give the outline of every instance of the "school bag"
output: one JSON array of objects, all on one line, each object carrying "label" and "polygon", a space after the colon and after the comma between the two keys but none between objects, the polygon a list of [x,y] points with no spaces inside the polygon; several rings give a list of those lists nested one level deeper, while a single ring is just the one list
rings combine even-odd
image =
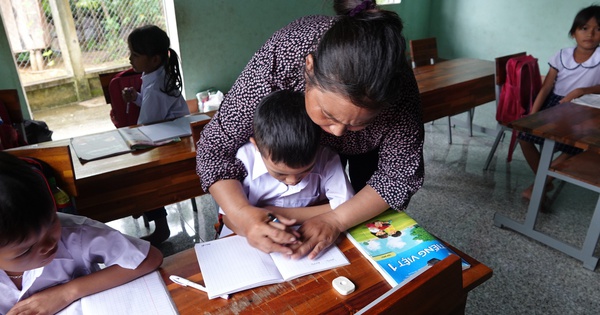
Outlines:
[{"label": "school bag", "polygon": [[[541,77],[537,59],[530,55],[511,58],[506,65],[506,80],[501,89],[496,116],[497,121],[501,124],[505,125],[528,114],[535,99],[541,88]],[[513,130],[510,143],[507,161],[511,162],[516,140],[517,132]]]},{"label": "school bag", "polygon": [[117,74],[109,83],[109,91],[111,103],[111,110],[110,114],[113,124],[118,128],[129,126],[137,124],[137,120],[140,112],[140,107],[132,102],[128,105],[123,99],[122,94],[122,90],[127,87],[132,87],[139,92],[142,84],[141,73],[134,72],[133,69],[129,69]]}]

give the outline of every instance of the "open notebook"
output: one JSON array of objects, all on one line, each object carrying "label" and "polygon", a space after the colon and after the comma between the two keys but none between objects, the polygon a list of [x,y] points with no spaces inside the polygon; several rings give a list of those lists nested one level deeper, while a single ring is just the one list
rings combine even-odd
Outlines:
[{"label": "open notebook", "polygon": [[105,314],[118,315],[143,314],[146,315],[164,315],[179,314],[163,281],[158,270],[123,285],[91,295],[85,297],[80,300],[75,302],[57,314],[62,315],[107,315]]},{"label": "open notebook", "polygon": [[212,299],[224,294],[232,293],[264,285],[278,283],[322,271],[349,264],[348,260],[337,246],[333,245],[312,261],[306,257],[296,260],[289,259],[278,253],[267,254],[249,245],[245,237],[235,235],[207,242],[196,244],[195,249],[209,298]]}]

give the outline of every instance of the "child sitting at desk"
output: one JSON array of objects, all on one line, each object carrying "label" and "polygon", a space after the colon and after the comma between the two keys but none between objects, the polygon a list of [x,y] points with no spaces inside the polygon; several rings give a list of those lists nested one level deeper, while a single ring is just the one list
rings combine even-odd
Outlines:
[{"label": "child sitting at desk", "polygon": [[[549,61],[550,68],[541,88],[532,106],[530,115],[561,103],[569,102],[585,94],[595,94],[600,93],[600,6],[593,5],[579,11],[573,21],[569,34],[576,42],[576,47],[560,49]],[[540,153],[535,144],[542,145],[545,139],[522,132],[519,136],[519,141],[525,158],[534,173],[537,171],[540,159]],[[555,165],[582,151],[583,150],[557,142],[555,149],[564,152],[551,163]],[[533,189],[533,184],[523,191],[522,196],[530,200]],[[552,190],[552,177],[548,177],[544,190]]]},{"label": "child sitting at desk", "polygon": [[[83,217],[61,213],[57,213],[55,203],[47,181],[39,169],[5,152],[0,153],[0,314],[34,313],[39,314],[54,314],[82,297],[120,285],[153,271],[162,263],[162,254],[148,242],[127,236],[99,222]],[[100,263],[107,266],[103,269],[98,268]]]},{"label": "child sitting at desk", "polygon": [[[135,91],[132,87],[124,89],[122,93],[125,102],[132,102],[141,107],[137,124],[147,124],[165,120],[177,118],[190,114],[189,109],[181,93],[182,81],[177,53],[170,46],[170,40],[166,32],[154,25],[148,25],[134,29],[128,37],[128,44],[130,52],[129,60],[135,72],[142,72],[142,82],[141,91]],[[168,225],[166,209],[164,207],[148,211],[144,214],[149,221],[155,221],[155,232],[142,238],[149,241],[154,245],[160,244],[170,236],[170,230]]]},{"label": "child sitting at desk", "polygon": [[[269,223],[285,231],[287,225],[299,224],[311,217],[332,210],[353,196],[353,189],[342,167],[339,156],[330,149],[319,145],[321,130],[319,126],[313,123],[306,112],[303,93],[284,90],[279,90],[267,95],[258,106],[254,116],[253,125],[254,136],[250,138],[250,142],[240,148],[235,156],[244,164],[247,174],[242,183],[244,191],[251,205],[269,209],[272,213],[265,213],[265,219],[272,221],[276,217],[280,222]],[[240,232],[224,214],[223,221],[227,227],[237,233]]]}]

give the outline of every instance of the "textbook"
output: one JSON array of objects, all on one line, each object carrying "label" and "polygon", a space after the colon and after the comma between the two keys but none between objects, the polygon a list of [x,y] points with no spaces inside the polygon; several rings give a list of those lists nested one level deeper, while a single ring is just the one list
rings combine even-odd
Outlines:
[{"label": "textbook", "polygon": [[209,299],[215,298],[225,294],[233,293],[269,284],[280,283],[303,276],[350,264],[347,259],[338,247],[333,245],[315,259],[311,260],[306,257],[296,260],[290,259],[279,253],[265,253],[249,245],[245,237],[234,235],[216,240],[195,244],[195,250]]},{"label": "textbook", "polygon": [[[392,287],[405,284],[429,268],[434,264],[455,253],[423,228],[413,219],[404,212],[399,212],[392,209],[388,209],[379,215],[352,228],[347,231],[347,237],[381,274]],[[471,267],[466,261],[462,260],[463,270]]]},{"label": "textbook", "polygon": [[62,315],[81,314],[92,315],[103,315],[107,314],[116,315],[141,314],[148,315],[162,315],[179,314],[162,278],[157,270],[144,276],[122,285],[84,297],[80,300],[73,303],[57,314]]},{"label": "textbook", "polygon": [[209,116],[203,114],[201,115],[190,115],[181,117],[174,120],[148,125],[143,125],[136,127],[125,127],[110,131],[71,138],[70,142],[79,159],[83,161],[90,161],[98,159],[130,152],[141,149],[159,146],[169,143],[180,141],[181,137],[191,136],[190,122],[209,120]]},{"label": "textbook", "polygon": [[600,108],[600,94],[585,94],[578,98],[573,99],[571,102],[579,105],[583,105],[592,107],[596,108]]}]

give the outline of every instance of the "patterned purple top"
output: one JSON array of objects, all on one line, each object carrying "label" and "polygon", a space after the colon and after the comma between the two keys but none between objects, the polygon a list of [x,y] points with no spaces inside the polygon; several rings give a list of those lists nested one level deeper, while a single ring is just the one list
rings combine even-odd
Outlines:
[{"label": "patterned purple top", "polygon": [[[283,89],[303,91],[305,87],[304,74],[305,57],[316,48],[319,39],[335,23],[335,18],[326,16],[306,16],[295,21],[278,31],[256,52],[225,97],[218,112],[203,130],[197,151],[197,173],[201,179],[202,188],[206,191],[214,182],[225,179],[237,179],[242,181],[246,174],[243,164],[235,158],[237,150],[248,141],[252,133],[252,122],[255,109],[262,98],[273,91]],[[406,208],[411,197],[422,185],[424,173],[422,149],[424,136],[420,98],[417,85],[412,71],[406,62],[404,85],[397,87],[405,92],[398,102],[380,113],[372,124],[360,131],[347,132],[339,137],[323,132],[321,143],[342,154],[356,154],[363,153],[379,148],[379,168],[367,183],[394,209],[401,210]]]}]

